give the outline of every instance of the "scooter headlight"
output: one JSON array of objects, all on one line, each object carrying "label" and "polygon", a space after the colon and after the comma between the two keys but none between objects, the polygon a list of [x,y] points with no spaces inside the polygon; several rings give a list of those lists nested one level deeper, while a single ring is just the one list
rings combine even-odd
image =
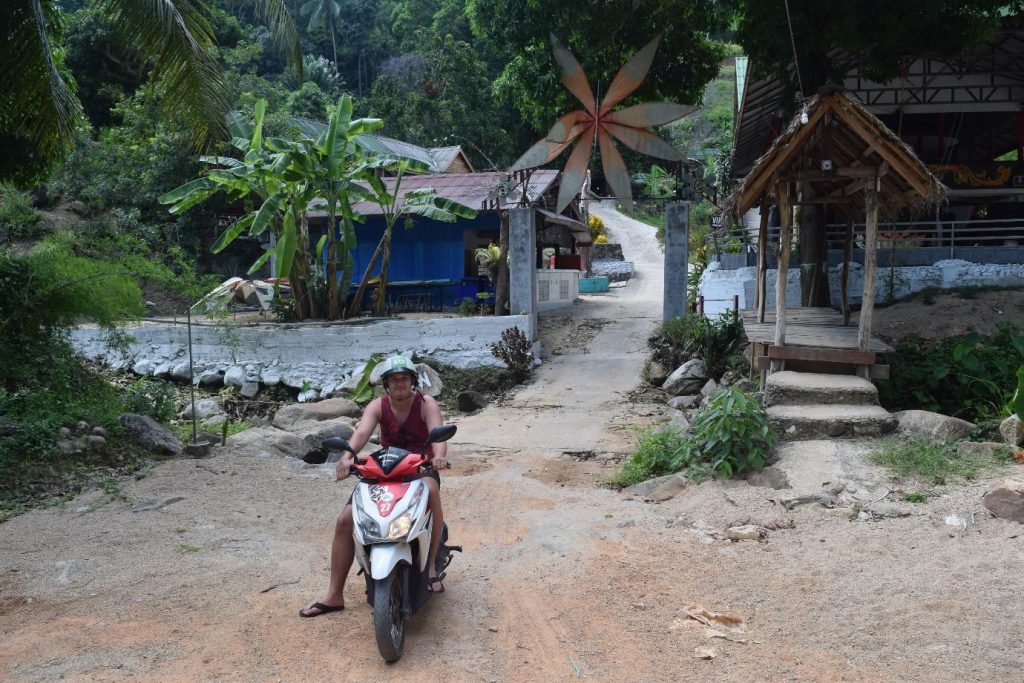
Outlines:
[{"label": "scooter headlight", "polygon": [[412,517],[410,513],[405,513],[392,521],[389,527],[386,540],[399,540],[405,537],[410,531],[412,524]]},{"label": "scooter headlight", "polygon": [[358,496],[356,496],[355,501],[357,512],[358,523],[364,539],[368,542],[372,542],[382,540],[381,530],[377,522],[369,515],[365,512]]}]

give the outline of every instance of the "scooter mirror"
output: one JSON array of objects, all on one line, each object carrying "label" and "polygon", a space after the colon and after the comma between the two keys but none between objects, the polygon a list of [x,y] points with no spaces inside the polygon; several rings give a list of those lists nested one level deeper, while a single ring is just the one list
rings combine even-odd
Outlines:
[{"label": "scooter mirror", "polygon": [[325,449],[331,452],[337,452],[346,451],[353,452],[347,440],[340,437],[331,437],[324,440],[322,444]]},{"label": "scooter mirror", "polygon": [[424,445],[447,441],[456,433],[457,429],[456,425],[440,425],[431,430]]}]

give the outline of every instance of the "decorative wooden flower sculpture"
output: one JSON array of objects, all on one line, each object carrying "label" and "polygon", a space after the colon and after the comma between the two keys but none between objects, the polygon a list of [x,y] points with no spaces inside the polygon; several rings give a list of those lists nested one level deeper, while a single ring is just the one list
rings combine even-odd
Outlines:
[{"label": "decorative wooden flower sculpture", "polygon": [[624,162],[613,141],[613,137],[629,148],[646,155],[674,161],[683,160],[683,156],[669,144],[646,129],[672,122],[694,111],[696,107],[667,103],[646,103],[615,111],[611,109],[634,92],[645,79],[660,41],[660,36],[647,44],[618,71],[600,104],[596,100],[583,70],[576,58],[551,35],[551,40],[555,58],[561,69],[561,80],[570,92],[583,104],[584,108],[562,116],[543,139],[534,145],[517,160],[510,170],[515,171],[540,166],[551,161],[574,142],[577,142],[563,170],[556,211],[561,211],[579,191],[585,180],[592,148],[596,136],[606,180],[627,210],[632,213],[630,177]]}]

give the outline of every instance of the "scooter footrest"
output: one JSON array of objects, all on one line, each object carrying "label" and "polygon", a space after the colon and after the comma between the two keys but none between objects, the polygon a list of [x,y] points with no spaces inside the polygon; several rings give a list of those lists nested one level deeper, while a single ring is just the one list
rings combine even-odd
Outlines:
[{"label": "scooter footrest", "polygon": [[454,546],[446,546],[450,553],[451,552],[463,552],[463,550],[462,546],[456,546],[452,545]]}]

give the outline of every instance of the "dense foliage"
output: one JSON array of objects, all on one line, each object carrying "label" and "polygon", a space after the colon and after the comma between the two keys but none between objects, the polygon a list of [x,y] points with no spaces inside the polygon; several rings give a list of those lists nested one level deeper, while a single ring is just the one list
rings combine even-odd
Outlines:
[{"label": "dense foliage", "polygon": [[522,382],[529,374],[533,366],[532,343],[523,331],[516,327],[504,329],[498,342],[493,343],[490,348],[493,356],[501,360],[505,363],[509,373],[516,383]]},{"label": "dense foliage", "polygon": [[891,380],[879,382],[880,399],[885,407],[891,410],[914,409],[930,410],[972,421],[983,421],[1009,415],[1011,401],[1018,386],[1017,370],[1024,362],[1024,333],[1010,324],[1003,324],[992,336],[974,332],[961,337],[933,341],[911,340],[899,345],[890,360]]},{"label": "dense foliage", "polygon": [[694,314],[673,318],[662,323],[648,342],[652,350],[652,360],[661,364],[670,371],[694,357],[700,357],[704,362],[709,376],[719,378],[730,368],[740,365],[745,361],[743,354],[743,333],[742,322],[734,319],[732,313],[724,313],[714,319]]},{"label": "dense foliage", "polygon": [[637,452],[625,462],[615,483],[625,486],[650,478],[681,471],[688,477],[699,479],[712,474],[727,477],[759,470],[766,465],[774,438],[764,410],[757,398],[733,386],[716,392],[685,433],[671,428],[645,432],[641,436]]}]

